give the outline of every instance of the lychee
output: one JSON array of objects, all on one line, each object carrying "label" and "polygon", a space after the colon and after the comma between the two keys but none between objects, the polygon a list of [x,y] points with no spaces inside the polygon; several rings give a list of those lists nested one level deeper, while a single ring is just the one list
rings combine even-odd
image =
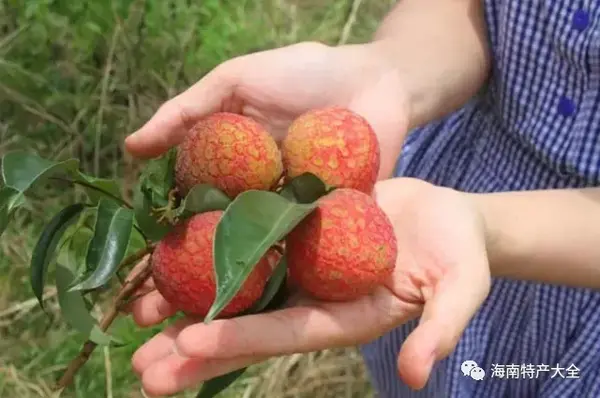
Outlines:
[{"label": "lychee", "polygon": [[286,241],[286,248],[290,280],[307,293],[315,298],[326,301],[349,301],[371,293],[376,287],[385,283],[394,270],[397,254],[397,243],[391,222],[372,197],[357,190],[345,188],[335,190],[318,200],[318,207],[295,227],[288,235]]},{"label": "lychee", "polygon": [[251,189],[268,190],[278,183],[283,171],[281,154],[275,140],[261,124],[246,116],[225,112],[217,112],[203,118],[194,125],[178,148],[175,166],[175,177],[178,190],[184,195],[195,185],[202,183],[210,184],[221,190],[232,199],[242,192]]},{"label": "lychee", "polygon": [[[152,256],[153,266],[153,278],[157,289],[166,300],[179,310],[189,315],[205,317],[216,298],[216,282],[213,261],[213,244],[215,229],[224,211],[219,210],[197,214],[177,225],[158,243]],[[274,265],[272,253],[268,252],[256,265],[241,287],[237,294],[221,312],[218,317],[226,317],[233,316],[251,307],[261,296]]]},{"label": "lychee", "polygon": [[287,137],[283,140],[281,152],[287,176],[290,179],[307,172],[316,175],[327,184],[339,188],[352,188],[370,194],[374,188],[380,168],[380,152],[379,143],[374,131],[365,118],[350,110],[342,107],[327,107],[308,111],[297,118],[289,127]]}]

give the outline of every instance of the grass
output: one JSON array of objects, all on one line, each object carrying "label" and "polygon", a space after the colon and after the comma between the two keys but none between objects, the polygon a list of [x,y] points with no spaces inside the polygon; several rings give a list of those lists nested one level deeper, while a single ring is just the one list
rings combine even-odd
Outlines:
[{"label": "grass", "polygon": [[[290,0],[204,0],[124,0],[76,2],[65,0],[1,0],[0,5],[0,153],[25,147],[51,158],[71,156],[79,158],[85,171],[98,176],[120,179],[126,192],[136,178],[140,165],[122,150],[123,138],[150,117],[162,102],[189,86],[218,64],[233,56],[308,40],[330,43],[367,41],[393,1],[387,0],[344,1]],[[78,352],[82,341],[58,317],[56,298],[48,286],[47,318],[36,305],[28,283],[28,264],[33,246],[42,226],[67,198],[50,194],[42,207],[33,206],[25,212],[19,212],[16,220],[0,241],[0,397],[52,397],[50,387],[67,362]],[[254,367],[224,397],[364,397],[372,394],[360,358],[354,348],[276,358]],[[128,319],[121,319],[115,327],[118,334],[130,343],[126,347],[97,350],[77,377],[73,388],[64,391],[62,397],[141,397],[138,380],[131,371],[130,358],[135,349],[162,327],[140,330]],[[191,392],[178,397],[193,397]]]}]

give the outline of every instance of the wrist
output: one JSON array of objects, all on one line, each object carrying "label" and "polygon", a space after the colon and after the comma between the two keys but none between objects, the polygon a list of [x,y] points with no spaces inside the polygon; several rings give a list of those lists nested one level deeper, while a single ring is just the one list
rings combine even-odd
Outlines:
[{"label": "wrist", "polygon": [[[515,278],[515,270],[511,269],[514,264],[519,264],[524,258],[523,254],[526,250],[527,242],[523,240],[515,239],[515,235],[510,233],[515,224],[514,216],[505,205],[505,200],[504,196],[491,193],[466,193],[473,204],[482,222],[486,249],[490,268],[490,272],[493,277],[504,277]],[[520,224],[517,220],[516,225]]]},{"label": "wrist", "polygon": [[348,65],[348,71],[352,78],[349,82],[353,90],[353,94],[361,94],[383,84],[385,89],[385,99],[395,103],[401,108],[396,110],[406,114],[410,111],[411,103],[406,85],[398,69],[382,51],[380,47],[374,42],[367,43],[342,45],[334,48],[337,53],[337,62],[342,65]]},{"label": "wrist", "polygon": [[393,55],[395,51],[390,48],[394,45],[392,38],[385,38],[370,42],[366,46],[371,57],[376,60],[380,66],[380,70],[391,76],[398,82],[398,94],[402,96],[405,103],[405,110],[407,117],[408,131],[434,120],[439,111],[435,109],[435,102],[430,98],[436,94],[434,90],[427,90],[426,85],[421,82],[422,78],[419,74],[419,68],[413,68],[405,62],[398,62],[397,57]]},{"label": "wrist", "polygon": [[382,57],[372,43],[340,46],[334,49],[336,64],[340,73],[344,73],[345,90],[349,89],[345,98],[340,100],[350,108],[367,119],[377,134],[381,150],[379,180],[390,178],[393,174],[406,135],[408,131],[410,108],[403,82],[399,79],[399,75],[386,58]]}]

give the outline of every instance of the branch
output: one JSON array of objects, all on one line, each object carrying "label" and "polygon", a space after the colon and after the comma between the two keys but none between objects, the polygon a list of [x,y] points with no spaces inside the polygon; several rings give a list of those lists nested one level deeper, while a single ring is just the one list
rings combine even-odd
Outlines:
[{"label": "branch", "polygon": [[[123,269],[125,267],[137,262],[143,258],[145,256],[153,251],[156,245],[157,244],[151,244],[146,247],[145,247],[130,255],[123,260],[119,266],[119,270]],[[127,276],[131,278],[131,275]]]},{"label": "branch", "polygon": [[[50,177],[50,179],[59,180],[57,181],[67,182],[75,185],[79,185],[96,191],[104,194],[110,197],[118,202],[122,205],[129,209],[133,210],[134,209],[133,205],[126,200],[117,196],[116,196],[111,193],[86,182],[82,181],[74,180],[58,177]],[[147,237],[144,233],[138,226],[134,224],[133,227],[138,231],[145,241],[149,241]]]},{"label": "branch", "polygon": [[82,186],[91,189],[95,190],[104,194],[119,202],[124,206],[130,209],[133,209],[133,206],[125,200],[121,198],[116,196],[109,192],[83,181],[74,180],[58,177],[49,177],[52,179],[70,183],[73,184]]},{"label": "branch", "polygon": [[[100,329],[105,332],[117,317],[123,302],[128,300],[145,282],[151,276],[152,266],[151,258],[149,258],[139,271],[135,269],[129,274],[125,283],[117,295],[113,303],[104,316],[100,323]],[[71,361],[63,375],[54,388],[60,390],[71,384],[76,373],[87,361],[90,357],[97,345],[93,342],[88,340],[83,346],[78,356]],[[124,266],[128,262],[132,263],[150,251],[150,249],[145,249],[126,258],[120,266]],[[143,250],[145,253],[141,254]]]}]

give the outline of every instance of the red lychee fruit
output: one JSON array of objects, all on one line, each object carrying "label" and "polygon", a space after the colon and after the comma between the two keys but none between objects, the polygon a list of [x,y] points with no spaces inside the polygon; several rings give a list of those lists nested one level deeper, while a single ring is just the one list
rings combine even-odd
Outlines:
[{"label": "red lychee fruit", "polygon": [[309,172],[317,176],[327,184],[339,188],[351,188],[370,194],[376,182],[380,166],[380,152],[379,143],[374,131],[365,118],[347,109],[340,107],[329,107],[309,111],[300,116],[290,125],[287,136],[283,141],[281,150],[284,167],[288,178],[293,178],[304,173]]},{"label": "red lychee fruit", "polygon": [[[213,262],[213,244],[215,229],[224,211],[219,210],[197,214],[177,225],[158,243],[152,255],[153,279],[157,289],[166,300],[175,307],[187,314],[202,317],[206,316],[216,297],[216,289],[215,274]],[[272,270],[274,253],[268,252],[257,264],[246,280],[237,294],[221,312],[218,317],[227,317],[236,315],[250,308],[261,296]]]},{"label": "red lychee fruit", "polygon": [[315,298],[326,301],[349,301],[371,293],[376,287],[385,283],[394,270],[397,256],[397,242],[391,222],[372,197],[354,189],[340,188],[318,199],[318,207],[295,227],[286,237],[286,248],[290,279],[296,285]]},{"label": "red lychee fruit", "polygon": [[218,112],[203,118],[195,124],[178,148],[175,166],[175,174],[176,184],[180,192],[185,195],[193,186],[202,183],[208,183],[221,190],[232,199],[242,192],[250,189],[269,190],[278,182],[283,172],[281,154],[275,140],[263,126],[251,118],[232,113]]}]

